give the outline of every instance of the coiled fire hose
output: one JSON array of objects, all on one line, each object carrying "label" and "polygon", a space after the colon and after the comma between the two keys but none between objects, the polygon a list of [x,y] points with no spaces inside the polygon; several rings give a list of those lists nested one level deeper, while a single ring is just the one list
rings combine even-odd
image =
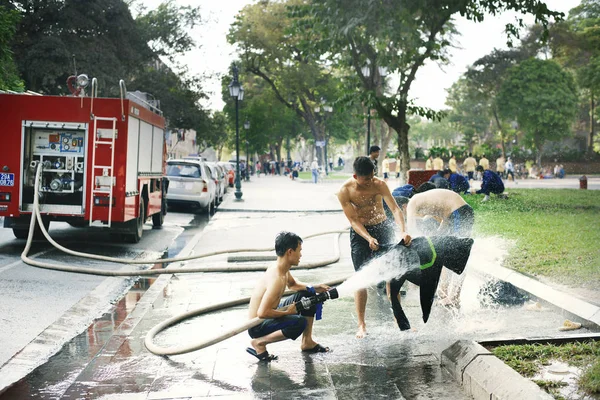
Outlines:
[{"label": "coiled fire hose", "polygon": [[[27,256],[32,244],[36,222],[45,238],[56,248],[68,254],[80,257],[123,264],[148,264],[181,262],[223,254],[246,252],[258,252],[273,251],[274,247],[223,250],[183,257],[152,260],[140,260],[122,259],[74,251],[62,246],[52,239],[44,226],[39,208],[39,183],[43,167],[41,163],[37,167],[35,181],[33,212],[35,218],[31,218],[28,236],[25,248],[21,254],[21,260],[28,265],[40,268],[66,272],[113,277],[120,276],[150,276],[166,274],[207,272],[246,272],[263,271],[267,269],[268,265],[257,265],[237,267],[193,267],[187,268],[173,267],[157,270],[109,271],[102,269],[74,266],[59,265],[35,260]],[[159,347],[153,344],[152,340],[161,331],[186,319],[230,307],[248,303],[250,297],[246,297],[190,311],[171,318],[159,324],[149,331],[145,340],[145,345],[150,352],[159,355],[170,355],[181,354],[201,349],[210,346],[233,336],[262,322],[259,318],[252,319],[226,333],[194,345],[166,348]],[[342,233],[347,233],[348,229],[322,232],[304,236],[304,239],[331,234],[336,234],[334,242],[334,256],[317,262],[301,264],[292,269],[311,269],[324,266],[338,262],[340,258],[339,239]],[[330,286],[342,283],[346,278],[324,283]],[[293,292],[289,291],[285,295]]]}]

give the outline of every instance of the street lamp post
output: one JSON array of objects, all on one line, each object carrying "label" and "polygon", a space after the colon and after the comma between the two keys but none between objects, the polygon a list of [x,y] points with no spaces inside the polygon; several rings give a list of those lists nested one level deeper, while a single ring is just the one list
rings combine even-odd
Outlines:
[{"label": "street lamp post", "polygon": [[247,118],[244,124],[244,126],[246,133],[246,181],[250,181],[250,175],[251,167],[249,153],[248,130],[249,132],[250,126],[250,122]]},{"label": "street lamp post", "polygon": [[235,196],[237,200],[241,200],[243,194],[241,190],[241,185],[239,165],[239,101],[242,101],[244,92],[242,87],[239,82],[238,77],[238,69],[236,65],[233,65],[233,81],[230,83],[229,88],[230,96],[235,99],[235,109],[236,131],[236,173],[235,188],[236,186]]}]

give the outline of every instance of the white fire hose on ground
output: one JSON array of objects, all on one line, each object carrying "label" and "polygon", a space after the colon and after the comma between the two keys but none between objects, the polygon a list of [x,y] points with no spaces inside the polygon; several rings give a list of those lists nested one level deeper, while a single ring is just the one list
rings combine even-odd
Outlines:
[{"label": "white fire hose on ground", "polygon": [[[70,255],[97,260],[126,264],[146,264],[179,262],[199,259],[222,254],[248,252],[261,252],[272,251],[275,247],[259,248],[243,248],[218,251],[183,257],[152,260],[142,260],[122,259],[74,251],[63,247],[51,238],[44,226],[39,208],[39,181],[44,166],[40,163],[36,171],[33,210],[26,245],[21,255],[21,260],[28,265],[40,268],[66,272],[114,277],[137,276],[152,276],[166,274],[209,272],[242,272],[265,271],[269,265],[256,265],[237,267],[191,267],[187,268],[171,267],[158,270],[110,271],[102,269],[54,264],[35,260],[28,256],[32,243],[37,222],[41,232],[48,241],[56,248]],[[187,312],[169,319],[159,324],[149,331],[145,340],[145,345],[150,352],[159,355],[172,355],[181,354],[201,349],[215,344],[261,323],[263,319],[255,318],[250,320],[226,333],[193,345],[165,348],[159,347],[153,343],[153,339],[159,332],[184,320],[225,308],[248,303],[249,297],[220,303]],[[305,236],[305,239],[331,234],[336,234],[334,242],[334,256],[317,262],[301,264],[292,269],[312,269],[332,264],[338,262],[340,258],[339,239],[342,233],[347,233],[348,229],[321,232]],[[325,283],[330,286],[342,283],[346,278]],[[284,294],[293,293],[288,291]]]}]

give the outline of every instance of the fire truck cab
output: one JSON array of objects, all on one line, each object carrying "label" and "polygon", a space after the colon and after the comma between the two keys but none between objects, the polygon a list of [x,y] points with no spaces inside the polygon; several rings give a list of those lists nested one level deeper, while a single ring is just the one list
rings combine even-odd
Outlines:
[{"label": "fire truck cab", "polygon": [[111,230],[118,238],[137,243],[141,238],[145,221],[151,216],[154,226],[162,226],[166,212],[165,145],[165,120],[156,105],[125,91],[123,83],[121,98],[105,98],[39,95],[34,93],[22,94],[0,92],[0,136],[3,140],[0,149],[0,216],[4,216],[4,227],[11,228],[17,238],[27,238],[33,208],[34,184],[37,167],[41,164],[43,168],[39,188],[39,207],[45,227],[48,228],[51,221],[65,221],[74,226],[100,225]]}]

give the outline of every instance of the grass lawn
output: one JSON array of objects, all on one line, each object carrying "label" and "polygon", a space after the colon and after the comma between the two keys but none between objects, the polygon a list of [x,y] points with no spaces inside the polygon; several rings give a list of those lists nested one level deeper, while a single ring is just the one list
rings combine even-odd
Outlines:
[{"label": "grass lawn", "polygon": [[[332,174],[330,171],[329,175],[325,176],[324,179],[329,180],[344,180],[349,178],[350,176],[347,174],[341,174],[333,172]],[[299,172],[299,178],[302,179],[308,180],[312,180],[312,172],[308,171],[302,171],[304,172]]]},{"label": "grass lawn", "polygon": [[600,286],[600,191],[564,189],[510,189],[508,199],[499,199],[492,195],[490,201],[482,202],[482,196],[464,196],[465,200],[473,207],[476,217],[474,231],[476,235],[497,235],[515,241],[516,245],[512,248],[505,262],[505,266],[531,276],[544,276],[561,284],[598,290]]},{"label": "grass lawn", "polygon": [[[492,349],[493,354],[522,375],[526,377],[533,377],[539,370],[542,365],[546,365],[552,360],[559,360],[573,366],[581,368],[583,372],[578,381],[579,389],[595,396],[600,395],[600,342],[592,341],[581,343],[571,343],[560,345],[545,345],[537,344],[500,346]],[[538,385],[554,395],[556,399],[564,399],[555,389],[561,385],[553,381],[541,380],[534,380]]]}]

